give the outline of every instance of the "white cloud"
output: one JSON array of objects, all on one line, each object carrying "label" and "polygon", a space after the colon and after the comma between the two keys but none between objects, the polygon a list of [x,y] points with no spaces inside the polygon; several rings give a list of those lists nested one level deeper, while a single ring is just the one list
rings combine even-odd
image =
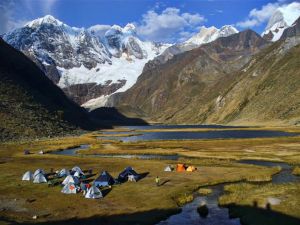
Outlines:
[{"label": "white cloud", "polygon": [[251,27],[258,26],[265,22],[269,19],[279,6],[279,3],[275,2],[277,3],[269,3],[266,5],[262,6],[262,8],[260,9],[256,9],[256,8],[251,10],[248,16],[248,18],[243,21],[238,22],[237,25],[238,26],[242,28],[247,28]]},{"label": "white cloud", "polygon": [[[23,0],[19,2],[23,2],[25,7],[26,7],[26,10],[32,14],[33,14],[37,11],[42,12],[44,15],[49,14],[54,14],[53,11],[53,9],[55,5],[58,0]],[[15,1],[17,0],[13,0]]]},{"label": "white cloud", "polygon": [[187,34],[181,32],[187,32],[194,29],[198,26],[205,21],[205,18],[201,15],[197,13],[195,14],[185,13],[181,13],[179,8],[173,8],[169,7],[164,10],[159,14],[153,10],[151,10],[144,14],[141,23],[137,24],[137,30],[138,34],[148,40],[157,41],[169,41],[173,42],[183,37],[179,34]]},{"label": "white cloud", "polygon": [[52,10],[54,6],[57,1],[58,0],[44,0],[42,1],[43,3],[43,10],[45,14],[52,14]]},{"label": "white cloud", "polygon": [[[290,4],[285,4],[286,0],[277,0],[279,1],[273,3],[269,3],[261,7],[261,9],[252,9],[249,13],[248,17],[243,21],[238,22],[236,25],[242,28],[248,28],[252,27],[259,26],[264,23],[267,22],[277,9],[279,9],[283,11],[288,10],[289,12],[299,16],[300,7],[300,3],[296,2],[288,3]],[[291,15],[292,19],[294,19],[293,15],[292,17]]]},{"label": "white cloud", "polygon": [[0,5],[0,34],[2,34],[9,31],[17,28],[22,26],[27,22],[29,22],[27,20],[19,19],[15,19],[14,16],[14,8],[18,3],[13,0],[1,0]]}]

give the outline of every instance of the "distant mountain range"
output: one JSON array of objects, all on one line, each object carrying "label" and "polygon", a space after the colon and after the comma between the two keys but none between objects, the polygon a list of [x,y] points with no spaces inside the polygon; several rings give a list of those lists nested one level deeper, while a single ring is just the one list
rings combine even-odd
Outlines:
[{"label": "distant mountain range", "polygon": [[[93,110],[103,106],[114,107],[129,116],[141,117],[149,121],[156,121],[170,123],[264,123],[270,122],[298,124],[299,98],[290,97],[291,101],[286,101],[284,92],[292,96],[298,96],[299,84],[297,77],[299,69],[298,57],[300,27],[299,16],[289,11],[279,8],[270,19],[265,31],[260,35],[251,30],[239,31],[231,25],[224,26],[219,29],[215,27],[201,27],[200,31],[185,42],[172,45],[168,44],[142,41],[137,35],[133,24],[128,24],[124,27],[116,26],[96,25],[86,29],[71,27],[49,15],[29,22],[25,26],[3,35],[3,39],[16,49],[21,51],[39,67],[53,83],[62,89],[66,95],[80,105]],[[108,114],[99,110],[90,114],[95,117]],[[42,76],[43,72],[36,72]]]},{"label": "distant mountain range", "polygon": [[300,124],[300,26],[300,18],[293,25],[284,30],[282,37],[275,43],[269,42],[253,31],[248,30],[221,38],[192,50],[176,55],[171,59],[163,63],[153,60],[146,64],[143,72],[134,86],[125,92],[116,94],[107,103],[116,106],[123,112],[129,115],[137,115],[151,121],[179,124],[186,123],[193,124],[197,123],[242,124],[255,125],[260,124],[279,125],[291,125]]},{"label": "distant mountain range", "polygon": [[[51,16],[46,16],[29,22],[25,26],[3,35],[5,41],[31,58],[45,73],[53,82],[63,89],[66,94],[77,103],[88,108],[96,108],[105,105],[109,96],[115,93],[125,91],[134,85],[137,79],[142,72],[145,64],[150,60],[154,59],[160,63],[164,63],[176,55],[193,49],[222,37],[229,36],[239,32],[236,28],[231,25],[225,25],[219,29],[215,27],[201,27],[200,31],[185,42],[173,45],[160,43],[147,42],[143,41],[137,36],[134,24],[128,24],[123,28],[117,25],[110,26],[106,25],[96,25],[86,29],[82,28],[71,27]],[[262,35],[265,39],[275,41],[279,39],[286,28],[292,26],[291,22],[295,17],[293,11],[279,8],[271,18],[266,29]]]},{"label": "distant mountain range", "polygon": [[72,99],[81,104],[91,99],[105,95],[109,95],[118,91],[124,91],[133,85],[142,71],[144,64],[149,60],[160,54],[169,45],[142,41],[136,36],[134,24],[129,24],[122,28],[116,25],[109,27],[100,25],[91,27],[87,29],[71,27],[56,19],[52,16],[48,15],[44,17],[37,19],[26,24],[25,26],[3,35],[3,39],[8,43],[28,56],[42,69],[51,80],[65,91]]}]

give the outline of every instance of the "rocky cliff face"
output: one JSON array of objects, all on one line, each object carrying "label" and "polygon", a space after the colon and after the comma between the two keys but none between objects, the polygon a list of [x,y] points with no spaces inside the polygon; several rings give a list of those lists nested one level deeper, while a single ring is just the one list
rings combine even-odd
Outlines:
[{"label": "rocky cliff face", "polygon": [[292,24],[293,25],[285,30],[284,31],[281,37],[281,40],[284,40],[288,38],[289,37],[291,37],[300,36],[300,17]]}]

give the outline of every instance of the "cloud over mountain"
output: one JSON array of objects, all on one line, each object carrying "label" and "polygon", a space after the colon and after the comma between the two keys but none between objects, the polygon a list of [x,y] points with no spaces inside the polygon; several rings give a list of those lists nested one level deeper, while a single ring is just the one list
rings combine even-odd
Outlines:
[{"label": "cloud over mountain", "polygon": [[137,26],[137,31],[139,35],[148,40],[175,42],[174,37],[176,32],[177,33],[186,35],[186,32],[190,32],[192,31],[206,20],[205,17],[197,13],[193,14],[189,13],[181,13],[180,9],[171,7],[165,9],[160,13],[150,9],[147,13],[142,16],[142,20]]},{"label": "cloud over mountain", "polygon": [[241,21],[236,24],[238,27],[245,28],[250,28],[258,26],[268,21],[273,14],[274,14],[276,10],[280,9],[284,11],[288,11],[291,15],[295,14],[300,13],[300,3],[298,2],[294,2],[287,4],[283,3],[286,1],[280,1],[273,3],[269,3],[265,5],[264,5],[259,9],[255,8],[250,11],[248,16],[245,20]]}]

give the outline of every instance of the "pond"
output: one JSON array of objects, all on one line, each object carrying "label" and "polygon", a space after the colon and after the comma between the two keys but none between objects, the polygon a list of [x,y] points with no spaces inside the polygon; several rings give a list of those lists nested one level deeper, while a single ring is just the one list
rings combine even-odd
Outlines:
[{"label": "pond", "polygon": [[[296,133],[290,133],[282,131],[260,130],[215,130],[211,131],[192,131],[194,132],[188,131],[176,131],[154,132],[144,132],[137,135],[123,136],[122,137],[118,136],[98,137],[99,139],[110,140],[119,140],[125,142],[150,141],[153,140],[184,140],[207,139],[228,139],[251,138],[264,138],[279,137],[296,136],[300,134]],[[105,134],[135,134],[129,131],[127,132],[121,131],[123,132],[115,132],[102,132]],[[182,126],[179,127],[182,128]]]}]

